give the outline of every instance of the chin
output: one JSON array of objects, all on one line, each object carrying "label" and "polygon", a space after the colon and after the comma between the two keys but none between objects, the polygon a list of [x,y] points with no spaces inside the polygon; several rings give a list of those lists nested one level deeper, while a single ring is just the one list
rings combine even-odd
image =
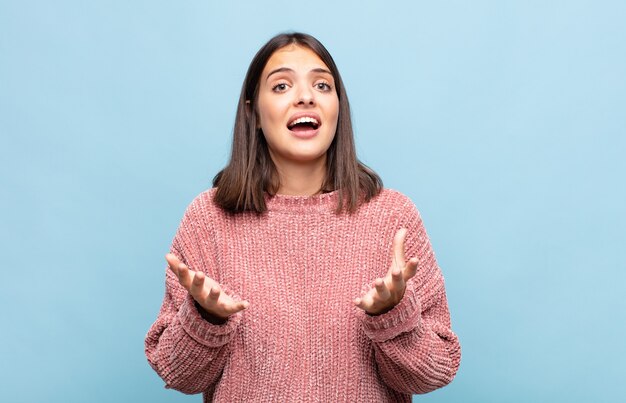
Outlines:
[{"label": "chin", "polygon": [[326,150],[292,150],[291,152],[281,153],[280,152],[279,157],[285,161],[290,161],[298,163],[310,163],[325,159],[326,155]]},{"label": "chin", "polygon": [[325,153],[323,154],[315,154],[311,155],[307,154],[302,154],[294,155],[289,158],[289,160],[298,163],[311,163],[319,161],[323,159],[325,159]]}]

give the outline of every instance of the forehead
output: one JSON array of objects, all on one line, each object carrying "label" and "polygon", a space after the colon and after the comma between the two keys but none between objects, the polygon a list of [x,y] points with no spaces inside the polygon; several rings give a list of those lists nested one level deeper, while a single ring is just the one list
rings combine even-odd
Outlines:
[{"label": "forehead", "polygon": [[277,50],[270,57],[263,71],[263,76],[267,76],[270,72],[278,68],[285,67],[289,68],[295,71],[302,71],[307,72],[313,69],[322,68],[330,70],[328,67],[317,54],[310,49],[295,44],[291,44]]}]

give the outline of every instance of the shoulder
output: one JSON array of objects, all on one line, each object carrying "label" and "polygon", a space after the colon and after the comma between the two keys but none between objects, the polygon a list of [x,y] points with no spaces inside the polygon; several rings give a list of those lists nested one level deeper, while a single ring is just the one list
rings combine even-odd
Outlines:
[{"label": "shoulder", "polygon": [[387,188],[384,188],[379,194],[366,203],[367,207],[388,212],[402,216],[409,215],[415,215],[420,216],[416,206],[410,198],[399,191]]},{"label": "shoulder", "polygon": [[213,197],[217,188],[211,188],[203,191],[194,198],[189,205],[188,208],[199,209],[213,209],[218,207],[213,203]]},{"label": "shoulder", "polygon": [[374,199],[379,199],[388,203],[400,204],[401,205],[408,203],[412,203],[411,199],[407,196],[400,192],[396,190],[388,188],[383,188],[379,194]]},{"label": "shoulder", "polygon": [[210,188],[200,193],[190,202],[185,211],[184,220],[200,221],[221,215],[223,212],[213,201],[214,198],[215,188]]}]

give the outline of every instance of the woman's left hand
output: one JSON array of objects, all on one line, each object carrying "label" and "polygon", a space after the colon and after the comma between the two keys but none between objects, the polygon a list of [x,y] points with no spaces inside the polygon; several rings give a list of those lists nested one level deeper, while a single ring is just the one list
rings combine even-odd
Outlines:
[{"label": "woman's left hand", "polygon": [[407,230],[403,228],[396,232],[393,240],[392,249],[392,263],[385,277],[376,279],[372,288],[363,296],[354,300],[354,304],[366,312],[371,315],[379,315],[389,311],[401,301],[406,287],[406,282],[416,274],[418,262],[417,258],[414,257],[406,261],[405,254],[405,242]]}]

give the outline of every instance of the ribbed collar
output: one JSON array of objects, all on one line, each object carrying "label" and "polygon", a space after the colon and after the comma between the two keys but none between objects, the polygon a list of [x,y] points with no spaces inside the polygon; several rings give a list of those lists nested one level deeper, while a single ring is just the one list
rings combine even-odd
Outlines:
[{"label": "ribbed collar", "polygon": [[333,213],[337,207],[338,191],[336,190],[331,192],[310,196],[297,196],[277,194],[273,196],[266,194],[266,202],[268,211],[276,211],[300,214],[326,212]]}]

